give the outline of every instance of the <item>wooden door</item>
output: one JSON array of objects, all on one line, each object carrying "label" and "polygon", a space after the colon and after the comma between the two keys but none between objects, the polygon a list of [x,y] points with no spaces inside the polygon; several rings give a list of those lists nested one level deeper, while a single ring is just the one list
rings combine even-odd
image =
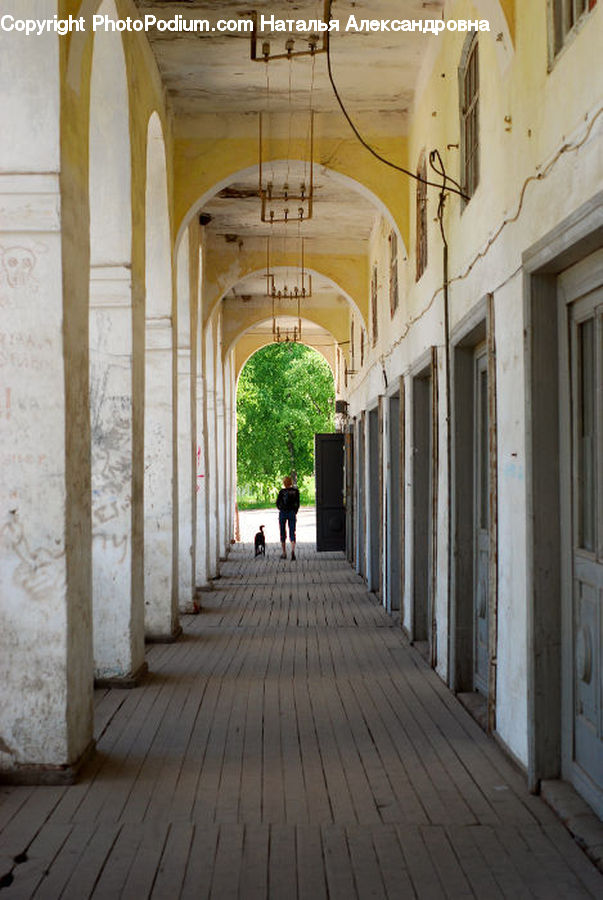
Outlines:
[{"label": "wooden door", "polygon": [[366,572],[366,509],[365,486],[366,482],[365,461],[366,440],[365,429],[365,413],[363,412],[360,417],[357,426],[356,454],[357,468],[356,492],[357,500],[356,535],[356,548],[357,571],[364,576]]},{"label": "wooden door", "polygon": [[389,474],[386,497],[388,503],[387,530],[387,608],[390,613],[401,609],[401,556],[402,552],[401,529],[401,468],[400,464],[401,448],[400,412],[401,405],[399,393],[389,399],[389,414],[388,418],[389,432]]},{"label": "wooden door", "polygon": [[432,413],[432,385],[431,368],[413,379],[413,462],[412,466],[413,492],[413,605],[412,638],[415,643],[428,645],[430,637],[431,609],[432,529],[433,525],[432,512],[433,501],[432,492],[433,479],[432,472],[433,436]]},{"label": "wooden door", "polygon": [[485,347],[476,353],[474,368],[474,427],[473,431],[474,510],[473,516],[474,528],[474,588],[473,592],[474,604],[473,618],[474,628],[474,662],[473,683],[474,689],[487,696],[488,692],[489,646],[489,450],[487,353]]},{"label": "wooden door", "polygon": [[344,472],[344,435],[340,433],[332,434],[315,434],[316,506],[317,551],[345,550],[345,510],[344,497],[345,493]]},{"label": "wooden door", "polygon": [[355,564],[355,536],[354,517],[355,513],[354,494],[355,489],[354,468],[354,426],[344,435],[345,451],[345,499],[346,521],[346,556],[349,562]]},{"label": "wooden door", "polygon": [[368,507],[368,560],[367,583],[370,591],[379,592],[380,588],[381,532],[382,525],[381,518],[381,496],[379,418],[379,409],[369,410],[368,417],[368,483],[367,487]]},{"label": "wooden door", "polygon": [[572,558],[571,616],[573,693],[573,762],[577,769],[575,776],[580,783],[585,775],[592,784],[594,797],[603,793],[603,491],[603,287],[572,303],[570,310],[571,433],[572,443],[571,480]]}]

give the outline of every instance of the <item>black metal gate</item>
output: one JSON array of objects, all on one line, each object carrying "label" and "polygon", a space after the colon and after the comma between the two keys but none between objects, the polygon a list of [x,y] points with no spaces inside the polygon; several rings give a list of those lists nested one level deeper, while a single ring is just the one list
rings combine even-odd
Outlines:
[{"label": "black metal gate", "polygon": [[344,463],[345,456],[344,435],[340,433],[315,434],[316,505],[317,543],[317,551],[326,551],[345,550],[345,544]]}]

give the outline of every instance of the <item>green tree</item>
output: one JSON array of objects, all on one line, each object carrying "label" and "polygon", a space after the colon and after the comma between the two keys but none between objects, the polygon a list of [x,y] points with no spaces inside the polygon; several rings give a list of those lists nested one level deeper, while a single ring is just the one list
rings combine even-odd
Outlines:
[{"label": "green tree", "polygon": [[334,383],[330,367],[318,352],[298,343],[289,342],[269,345],[253,355],[244,367],[239,380],[237,396],[238,440],[238,482],[247,488],[261,501],[272,501],[275,489],[286,474],[299,479],[312,474],[314,469],[314,433],[334,431]]}]

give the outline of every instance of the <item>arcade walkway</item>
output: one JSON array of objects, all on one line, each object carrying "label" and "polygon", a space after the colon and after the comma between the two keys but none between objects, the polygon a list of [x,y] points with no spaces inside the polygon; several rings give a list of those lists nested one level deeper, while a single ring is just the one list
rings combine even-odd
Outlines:
[{"label": "arcade walkway", "polygon": [[237,545],[199,616],[185,618],[183,638],[175,644],[148,647],[149,677],[141,688],[97,692],[97,753],[78,784],[72,787],[2,788],[0,796],[0,900],[12,898],[174,898],[340,898],[486,898],[513,897],[569,898],[603,896],[603,880],[544,803],[526,792],[523,779],[427,667],[339,554],[318,554],[302,545],[297,563],[279,561],[276,545],[270,545],[267,560],[253,560],[249,545]]}]

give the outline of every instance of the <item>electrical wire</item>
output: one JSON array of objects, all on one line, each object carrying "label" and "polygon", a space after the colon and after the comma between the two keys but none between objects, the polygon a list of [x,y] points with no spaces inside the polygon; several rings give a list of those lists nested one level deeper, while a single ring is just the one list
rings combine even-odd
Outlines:
[{"label": "electrical wire", "polygon": [[[549,175],[559,161],[565,154],[579,150],[588,140],[597,121],[603,114],[602,106],[593,115],[583,136],[571,144],[564,143],[538,174],[528,176],[521,187],[517,208],[514,214],[504,219],[482,249],[474,257],[463,272],[449,279],[448,285],[460,282],[467,278],[478,262],[486,256],[507,226],[516,222],[519,218],[523,209],[526,193],[530,183],[543,181]],[[435,291],[427,304],[420,313],[406,321],[404,329],[386,353],[379,358],[380,363],[389,356],[402,342],[408,335],[412,327],[418,322],[431,310],[444,288],[440,286]],[[489,292],[495,295],[524,269],[521,263],[516,269],[494,288]],[[358,382],[354,381],[354,390],[358,389],[370,374],[372,365]]]},{"label": "electrical wire", "polygon": [[[310,140],[311,138],[311,124],[313,112],[313,101],[315,82],[316,55],[314,54],[311,58],[311,70],[309,96],[309,117],[308,126],[306,134],[306,141],[311,150]],[[308,179],[307,168],[307,155],[304,158],[304,182],[307,186]]]},{"label": "electrical wire", "polygon": [[[359,142],[377,159],[384,164],[420,183],[437,188],[441,191],[446,191],[457,195],[466,200],[470,199],[463,191],[460,185],[448,176],[444,178],[443,183],[434,182],[423,178],[416,173],[389,160],[372,147],[360,132],[347,111],[336,85],[332,70],[330,33],[327,42],[327,68],[330,83],[338,103],[343,114]],[[330,27],[333,0],[329,0],[327,15],[327,23]],[[456,187],[447,186],[447,181],[451,181]],[[437,174],[441,173],[434,168]],[[435,151],[440,156],[438,151]]]}]

